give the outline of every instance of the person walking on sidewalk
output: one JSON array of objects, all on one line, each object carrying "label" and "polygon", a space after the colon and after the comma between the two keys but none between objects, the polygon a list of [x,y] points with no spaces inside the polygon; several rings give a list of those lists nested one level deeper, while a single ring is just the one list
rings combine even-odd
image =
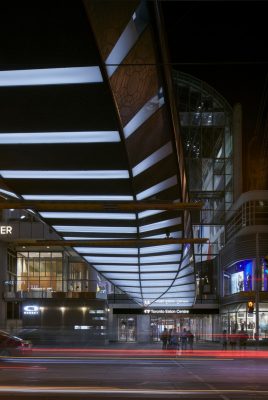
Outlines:
[{"label": "person walking on sidewalk", "polygon": [[224,329],[222,335],[222,348],[223,350],[227,350],[227,344],[228,342],[227,337],[227,333],[226,329]]},{"label": "person walking on sidewalk", "polygon": [[160,336],[160,338],[162,342],[162,349],[167,349],[168,339],[169,336],[167,328],[165,327],[163,331]]},{"label": "person walking on sidewalk", "polygon": [[183,332],[182,330],[180,337],[181,344],[181,348],[182,350],[186,350],[187,348],[187,333],[186,328],[183,328]]},{"label": "person walking on sidewalk", "polygon": [[193,350],[194,336],[190,329],[187,332],[187,341],[189,345],[189,349],[192,350]]},{"label": "person walking on sidewalk", "polygon": [[239,349],[243,349],[245,350],[247,346],[248,335],[246,331],[244,329],[240,329],[242,330],[239,333]]}]

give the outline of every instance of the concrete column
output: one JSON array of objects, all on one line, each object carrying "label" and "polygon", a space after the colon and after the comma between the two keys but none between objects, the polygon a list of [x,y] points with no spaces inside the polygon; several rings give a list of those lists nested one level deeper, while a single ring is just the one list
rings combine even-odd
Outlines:
[{"label": "concrete column", "polygon": [[4,243],[0,243],[0,329],[6,329],[7,311],[6,301],[4,300],[5,282],[8,278],[7,267],[7,245]]}]

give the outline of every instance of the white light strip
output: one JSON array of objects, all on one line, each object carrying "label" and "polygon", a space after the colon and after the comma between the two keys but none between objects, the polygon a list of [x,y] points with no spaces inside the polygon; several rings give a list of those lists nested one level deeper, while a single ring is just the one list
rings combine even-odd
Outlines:
[{"label": "white light strip", "polygon": [[[120,277],[123,279],[139,279],[139,275],[136,273],[120,273]],[[105,274],[106,278],[110,279],[117,278],[119,274],[110,272],[106,273]]]},{"label": "white light strip", "polygon": [[99,262],[109,264],[109,263],[116,264],[128,264],[138,263],[138,257],[107,257],[100,255],[102,256],[86,256],[84,257],[88,262],[93,263],[97,263]]},{"label": "white light strip", "polygon": [[148,280],[148,281],[145,280],[141,281],[142,287],[142,289],[146,291],[148,287],[149,288],[155,288],[155,291],[158,291],[160,286],[160,290],[161,290],[161,286],[159,285],[166,285],[168,288],[171,285],[173,280],[172,279],[170,280],[161,280],[160,282],[156,282]]},{"label": "white light strip", "polygon": [[0,71],[0,87],[13,86],[21,86],[44,85],[78,84],[87,83],[98,83],[103,82],[102,75],[99,66],[93,66],[89,67],[81,67],[59,68],[37,69],[22,70],[18,70]]},{"label": "white light strip", "polygon": [[125,138],[128,138],[134,132],[147,120],[160,108],[162,107],[164,103],[163,90],[161,87],[158,94],[153,97],[146,103],[144,105],[135,115],[128,123],[123,129]]},{"label": "white light strip", "polygon": [[138,266],[136,265],[126,264],[122,264],[114,266],[113,266],[110,264],[97,264],[96,267],[97,270],[101,272],[105,271],[108,272],[106,271],[114,272],[112,271],[121,272],[138,272],[139,270]]},{"label": "white light strip", "polygon": [[[166,234],[167,233],[162,233],[164,234],[152,235],[144,237],[146,239],[162,239],[167,237]],[[182,238],[182,232],[180,231],[173,232],[171,229],[170,234],[170,238]]]},{"label": "white light strip", "polygon": [[63,225],[63,226],[58,225],[54,225],[53,228],[58,231],[61,232],[73,232],[80,233],[78,232],[85,233],[137,233],[137,228],[135,227],[105,226],[67,226]]},{"label": "white light strip", "polygon": [[156,294],[155,298],[156,296],[157,298],[157,293],[161,293],[161,294],[168,289],[169,286],[167,286],[155,287],[155,289],[152,285],[152,287],[142,288],[143,295],[144,294],[154,293]]},{"label": "white light strip", "polygon": [[148,157],[138,164],[133,168],[132,169],[133,175],[134,177],[138,175],[149,168],[157,163],[166,157],[170,154],[172,154],[172,147],[171,142],[168,142],[167,144],[163,146],[158,150],[153,153]]},{"label": "white light strip", "polygon": [[164,212],[163,210],[149,210],[145,211],[138,213],[138,219],[141,219],[151,216]]},{"label": "white light strip", "polygon": [[[179,262],[181,257],[180,254],[170,254],[168,255],[161,255],[146,257],[140,257],[140,264],[160,263],[163,262],[172,263],[177,261],[178,262]],[[164,265],[163,268],[164,270]]]},{"label": "white light strip", "polygon": [[140,232],[142,232],[142,233],[154,230],[170,227],[172,226],[181,224],[181,218],[175,218],[167,220],[166,220],[155,223],[150,224],[146,225],[140,226]]},{"label": "white light strip", "polygon": [[133,196],[117,195],[63,195],[41,195],[25,194],[21,196],[26,200],[49,200],[70,201],[132,201],[134,200]]},{"label": "white light strip", "polygon": [[152,265],[145,265],[141,266],[141,272],[158,272],[169,271],[173,272],[174,271],[178,271],[179,265],[177,264],[154,264]]},{"label": "white light strip", "polygon": [[[113,280],[113,284],[120,287],[120,286],[124,286],[125,283],[125,286],[138,287],[139,289],[140,285],[140,284],[139,280],[133,281],[115,280]],[[122,289],[124,289],[123,287]]]},{"label": "white light strip", "polygon": [[162,252],[171,252],[177,251],[178,253],[181,249],[181,246],[176,244],[168,244],[166,245],[156,246],[144,247],[140,248],[140,254],[144,255],[149,254],[157,253]]},{"label": "white light strip", "polygon": [[[95,241],[93,240],[97,240],[100,238],[92,237],[88,237],[70,236],[64,236],[63,239],[66,240],[72,241],[77,240],[82,240],[80,241],[89,240]],[[103,235],[102,234],[101,240],[115,240],[115,238],[109,237],[103,237]],[[124,237],[123,237],[118,238],[117,236],[116,240],[124,239]]]},{"label": "white light strip", "polygon": [[103,143],[120,142],[120,137],[118,131],[86,131],[78,132],[80,131],[74,132],[40,132],[18,133],[0,133],[0,144],[40,144],[69,143]]},{"label": "white light strip", "polygon": [[136,42],[143,30],[145,29],[147,22],[145,18],[145,12],[143,3],[141,3],[134,13],[131,19],[122,33],[111,52],[105,61],[108,75],[110,78],[119,65],[127,55]]},{"label": "white light strip", "polygon": [[142,200],[146,198],[148,198],[158,193],[171,187],[176,185],[177,183],[177,177],[175,174],[174,176],[165,180],[137,194],[137,200]]},{"label": "white light strip", "polygon": [[101,213],[79,212],[39,212],[39,213],[43,218],[54,219],[89,219],[110,220],[135,220],[136,218],[135,214],[133,213],[104,213],[106,212]]},{"label": "white light strip", "polygon": [[48,170],[50,171],[42,170],[0,170],[0,174],[5,178],[10,179],[129,179],[129,172],[126,170],[95,170],[69,171],[62,171],[54,170],[56,171]]},{"label": "white light strip", "polygon": [[160,279],[164,282],[166,280],[170,279],[174,279],[176,275],[176,273],[169,273],[165,272],[159,273],[155,273],[151,272],[153,273],[142,273],[141,276],[141,280],[148,279],[153,279],[151,280],[158,279],[158,280]]},{"label": "white light strip", "polygon": [[0,195],[1,193],[12,197],[19,198],[19,196],[18,196],[14,193],[4,189],[0,189]]},{"label": "white light strip", "polygon": [[136,248],[129,248],[119,247],[121,248],[113,247],[74,247],[74,250],[81,254],[108,254],[127,255],[138,255],[138,249]]}]

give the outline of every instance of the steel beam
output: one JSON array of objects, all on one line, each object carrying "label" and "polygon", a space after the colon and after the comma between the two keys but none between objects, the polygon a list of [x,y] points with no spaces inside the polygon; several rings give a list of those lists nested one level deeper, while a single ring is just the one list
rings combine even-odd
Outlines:
[{"label": "steel beam", "polygon": [[95,247],[104,247],[108,246],[113,247],[137,246],[140,247],[153,245],[176,244],[201,244],[209,242],[207,238],[165,238],[161,239],[129,239],[121,240],[123,239],[115,240],[117,239],[105,240],[66,240],[18,240],[12,241],[12,245],[19,246],[55,246],[82,247],[86,246]]},{"label": "steel beam", "polygon": [[93,211],[132,211],[155,210],[177,211],[182,210],[199,210],[203,207],[203,202],[193,202],[185,203],[166,201],[139,202],[135,201],[123,202],[101,202],[79,201],[21,201],[9,200],[7,201],[0,201],[0,209],[34,209],[38,211],[79,211],[86,211],[84,210]]}]

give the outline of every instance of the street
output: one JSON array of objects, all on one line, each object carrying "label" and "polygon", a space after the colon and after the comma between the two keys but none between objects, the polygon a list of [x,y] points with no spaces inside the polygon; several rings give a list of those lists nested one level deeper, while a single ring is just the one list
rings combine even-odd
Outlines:
[{"label": "street", "polygon": [[50,354],[34,355],[28,358],[12,358],[1,360],[0,371],[0,398],[7,399],[24,399],[28,398],[43,399],[66,398],[70,399],[93,398],[115,398],[166,399],[170,398],[185,399],[255,399],[268,397],[268,366],[267,362],[268,352],[264,351],[231,352],[199,351],[169,354],[162,351],[143,351],[131,352],[126,349],[124,357],[116,350],[112,353],[94,351],[94,355],[88,355],[86,351],[79,353],[75,350],[66,354],[55,351]]}]

